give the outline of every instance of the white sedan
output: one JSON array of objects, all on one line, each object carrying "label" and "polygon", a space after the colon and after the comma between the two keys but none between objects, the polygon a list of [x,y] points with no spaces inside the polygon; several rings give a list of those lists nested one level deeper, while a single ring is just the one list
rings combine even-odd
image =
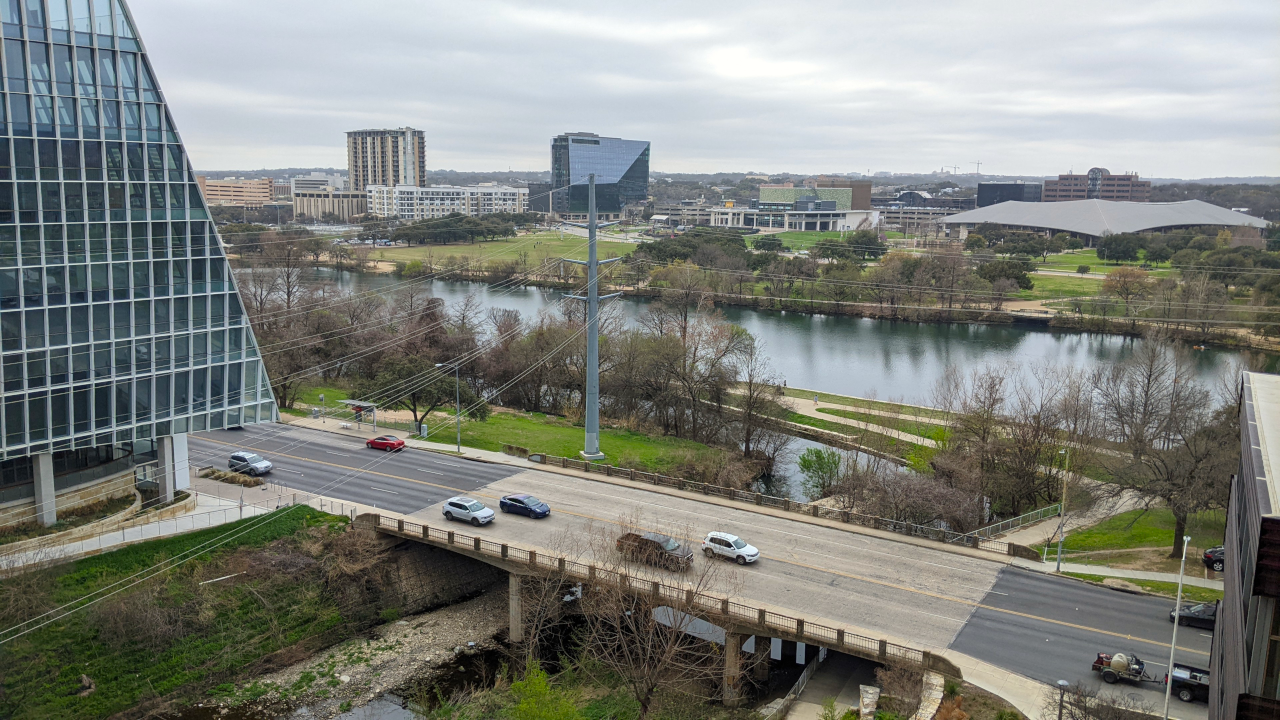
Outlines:
[{"label": "white sedan", "polygon": [[721,557],[734,560],[740,565],[752,563],[759,559],[759,550],[732,533],[714,532],[708,533],[702,544],[704,553],[709,558]]}]

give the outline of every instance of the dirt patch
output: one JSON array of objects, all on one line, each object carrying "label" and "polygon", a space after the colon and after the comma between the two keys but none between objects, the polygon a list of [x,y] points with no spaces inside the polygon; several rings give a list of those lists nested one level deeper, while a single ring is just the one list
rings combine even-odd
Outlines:
[{"label": "dirt patch", "polygon": [[[384,624],[363,637],[345,641],[299,663],[228,690],[222,702],[206,703],[194,711],[207,713],[212,708],[237,708],[229,714],[238,717],[268,716],[282,706],[306,705],[313,718],[332,718],[348,710],[366,705],[388,691],[410,696],[436,679],[456,674],[460,668],[473,673],[471,658],[503,649],[496,637],[506,628],[507,596],[501,585],[470,601]],[[271,660],[274,666],[286,659],[283,653]]]}]

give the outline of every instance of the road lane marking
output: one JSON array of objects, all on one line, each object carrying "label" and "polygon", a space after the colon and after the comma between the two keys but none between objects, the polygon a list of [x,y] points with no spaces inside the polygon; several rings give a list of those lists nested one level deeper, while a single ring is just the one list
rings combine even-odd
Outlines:
[{"label": "road lane marking", "polygon": [[454,467],[464,467],[458,464],[441,461],[435,460],[430,461],[439,464]]},{"label": "road lane marking", "polygon": [[351,455],[344,453],[326,450],[326,453],[330,454],[343,456],[346,457],[350,457]]},{"label": "road lane marking", "polygon": [[442,472],[424,469],[422,468],[417,468],[418,471],[428,473],[440,475],[444,475],[444,473]]},{"label": "road lane marking", "polygon": [[[823,568],[791,560],[761,556],[766,559],[819,572],[832,574],[906,592],[1033,620],[1123,639],[1142,642],[1168,649],[1168,643],[1105,630],[996,607],[973,601],[944,595],[828,568]],[[277,455],[342,469],[386,477],[491,499],[500,501],[500,496],[473,491],[464,491],[458,488],[405,477],[345,466],[313,459],[277,453]],[[558,513],[611,524],[615,521],[561,509]],[[1208,652],[1178,646],[1178,650],[1208,656]],[[210,439],[208,440],[225,446],[234,444]]]},{"label": "road lane marking", "polygon": [[388,490],[374,486],[370,486],[370,489],[380,491],[385,493],[394,494],[400,494],[394,491]]},{"label": "road lane marking", "polygon": [[277,468],[275,469],[284,472],[292,473],[301,476],[305,475],[302,472],[285,468]]}]

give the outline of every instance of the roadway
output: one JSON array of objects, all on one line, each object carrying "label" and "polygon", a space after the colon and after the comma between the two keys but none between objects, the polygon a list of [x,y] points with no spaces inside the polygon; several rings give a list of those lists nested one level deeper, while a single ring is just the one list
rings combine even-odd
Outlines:
[{"label": "roadway", "polygon": [[[439,505],[450,496],[464,493],[497,509],[497,498],[512,492],[531,492],[551,504],[554,514],[541,521],[500,514],[495,522],[478,530],[459,524],[458,530],[497,541],[590,559],[594,538],[616,536],[619,524],[632,524],[696,540],[712,529],[736,533],[761,549],[761,561],[745,568],[697,556],[697,567],[716,561],[715,586],[746,603],[779,607],[810,621],[859,629],[865,634],[938,651],[948,648],[1048,684],[1058,680],[1099,682],[1088,668],[1096,652],[1133,651],[1163,676],[1171,626],[1166,617],[1172,601],[1129,594],[1014,568],[995,560],[853,532],[657,492],[543,471],[478,462],[415,449],[389,454],[366,449],[358,438],[278,425],[190,435],[192,463],[221,465],[234,447],[259,451],[276,465],[271,481],[287,487],[386,509],[438,527],[445,524]],[[1206,666],[1211,639],[1204,631],[1182,628],[1179,661]],[[1184,705],[1175,700],[1174,716],[1190,719],[1208,717],[1204,704]],[[1155,692],[1124,687],[1154,700]],[[218,459],[202,462],[197,455]]]}]

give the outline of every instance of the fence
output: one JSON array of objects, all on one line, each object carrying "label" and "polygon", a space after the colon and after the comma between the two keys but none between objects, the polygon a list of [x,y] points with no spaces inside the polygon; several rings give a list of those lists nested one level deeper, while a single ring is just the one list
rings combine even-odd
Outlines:
[{"label": "fence", "polygon": [[529,461],[626,479],[738,501],[814,517],[822,518],[930,540],[996,552],[1007,555],[1022,555],[1018,548],[1009,543],[935,527],[925,526],[838,509],[815,503],[802,503],[785,498],[677,478],[599,463],[541,454],[530,454]]},{"label": "fence", "polygon": [[849,632],[844,629],[809,623],[804,620],[682,587],[673,586],[649,577],[640,577],[586,563],[548,555],[475,536],[380,515],[360,516],[369,520],[377,531],[426,542],[501,560],[516,566],[523,566],[530,572],[554,573],[578,581],[616,586],[636,595],[644,595],[688,613],[717,619],[727,625],[746,625],[772,632],[772,636],[789,636],[799,641],[882,661],[891,658],[922,665],[930,669],[960,678],[960,671],[948,661],[928,652]]},{"label": "fence", "polygon": [[794,685],[772,710],[769,714],[764,716],[763,720],[781,720],[787,716],[792,706],[801,694],[820,665],[826,658],[825,649],[821,649],[817,658],[807,665]]},{"label": "fence", "polygon": [[982,528],[969,534],[976,535],[983,538],[992,538],[1026,525],[1037,522],[1045,518],[1060,515],[1060,504],[1055,504],[1044,508]]}]

